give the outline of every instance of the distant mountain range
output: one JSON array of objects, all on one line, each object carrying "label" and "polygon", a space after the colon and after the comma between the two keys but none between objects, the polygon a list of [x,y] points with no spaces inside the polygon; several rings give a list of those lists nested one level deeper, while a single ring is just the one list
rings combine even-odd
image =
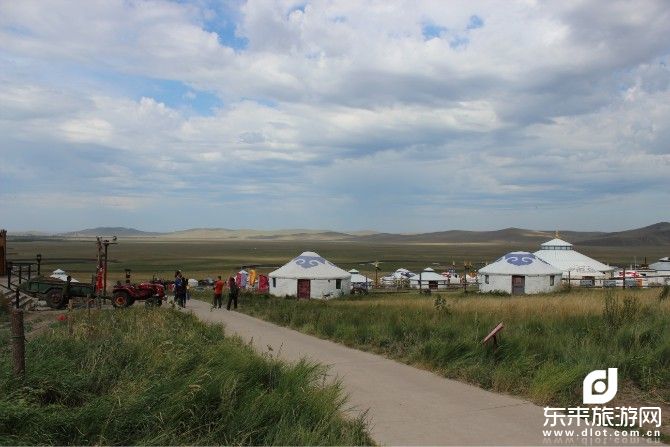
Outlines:
[{"label": "distant mountain range", "polygon": [[[131,228],[117,227],[100,227],[72,232],[48,235],[40,232],[39,237],[48,236],[63,238],[87,238],[99,235],[132,238],[245,240],[304,241],[356,241],[372,243],[384,243],[465,244],[469,243],[486,244],[497,244],[501,243],[525,245],[536,245],[555,237],[555,232],[513,228],[491,231],[473,231],[455,230],[415,234],[395,234],[370,231],[350,232],[340,232],[321,230],[293,229],[270,231],[244,229],[238,230],[219,228],[197,228],[165,233],[143,231]],[[561,231],[559,237],[569,242],[584,246],[637,246],[670,245],[670,222],[661,222],[646,227],[618,232],[595,232]],[[8,236],[38,236],[36,232],[27,232],[21,234],[15,233]]]}]

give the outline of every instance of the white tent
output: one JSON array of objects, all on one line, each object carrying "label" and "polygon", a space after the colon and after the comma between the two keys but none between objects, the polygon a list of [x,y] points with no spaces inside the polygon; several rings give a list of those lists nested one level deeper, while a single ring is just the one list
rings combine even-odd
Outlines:
[{"label": "white tent", "polygon": [[[614,267],[608,266],[581,253],[573,249],[573,245],[563,240],[557,238],[541,244],[541,250],[534,253],[537,257],[560,269],[563,273],[564,278],[568,276],[568,272],[580,267],[605,273],[609,273],[614,271]],[[570,279],[581,280],[582,276],[574,276],[571,272]],[[592,279],[594,275],[588,274],[589,270],[585,271],[587,279]],[[579,275],[578,269],[574,274]]]},{"label": "white tent", "polygon": [[665,257],[660,259],[656,262],[649,265],[649,269],[654,270],[660,274],[663,274],[670,275],[670,259],[669,257]]},{"label": "white tent", "polygon": [[187,282],[189,284],[187,284],[189,288],[193,288],[198,287],[199,284],[197,279],[191,278],[189,278]]},{"label": "white tent", "polygon": [[361,287],[368,288],[372,287],[374,282],[373,280],[363,275],[361,275],[359,271],[355,269],[352,269],[347,272],[351,274],[351,283],[352,287],[355,286]]},{"label": "white tent", "polygon": [[409,278],[410,283],[410,287],[424,290],[427,289],[434,290],[447,288],[449,283],[449,278],[437,273],[431,268],[425,268],[420,274],[416,274]]},{"label": "white tent", "polygon": [[269,294],[276,296],[295,296],[299,298],[307,298],[328,299],[351,293],[351,274],[341,269],[314,252],[305,252],[269,274],[270,284]]},{"label": "white tent", "polygon": [[647,274],[649,278],[648,284],[659,284],[661,285],[670,284],[670,257],[663,257],[656,262],[649,265],[649,269],[652,271]]},{"label": "white tent", "polygon": [[548,292],[558,289],[561,284],[562,271],[543,260],[528,252],[511,252],[479,270],[478,275],[481,292],[489,292],[500,291],[512,294],[530,294]]},{"label": "white tent", "polygon": [[570,268],[567,272],[563,271],[563,279],[569,279],[571,284],[588,286],[602,285],[602,281],[609,276],[600,271],[596,270],[592,267],[588,265],[577,265]]},{"label": "white tent", "polygon": [[391,286],[395,287],[396,286],[401,285],[402,282],[407,280],[414,275],[414,273],[404,268],[399,268],[394,272],[389,275],[382,277],[381,280],[382,285],[387,286]]},{"label": "white tent", "polygon": [[[63,281],[67,281],[67,277],[68,275],[64,270],[60,269],[55,269],[50,276],[52,278],[58,279]],[[71,282],[79,282],[79,281],[73,278],[71,278]]]}]

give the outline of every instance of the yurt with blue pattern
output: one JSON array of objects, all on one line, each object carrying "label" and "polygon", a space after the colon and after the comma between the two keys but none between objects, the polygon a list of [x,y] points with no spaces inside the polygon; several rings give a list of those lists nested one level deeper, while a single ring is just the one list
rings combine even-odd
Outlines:
[{"label": "yurt with blue pattern", "polygon": [[352,274],[338,267],[315,252],[304,252],[283,266],[268,275],[270,283],[269,293],[274,296],[294,296],[298,298],[329,299],[349,294],[351,290],[351,278]]},{"label": "yurt with blue pattern", "polygon": [[480,292],[502,292],[514,295],[553,292],[561,287],[562,271],[529,252],[512,252],[506,254],[494,262],[484,267],[478,271],[478,279],[480,287]]}]

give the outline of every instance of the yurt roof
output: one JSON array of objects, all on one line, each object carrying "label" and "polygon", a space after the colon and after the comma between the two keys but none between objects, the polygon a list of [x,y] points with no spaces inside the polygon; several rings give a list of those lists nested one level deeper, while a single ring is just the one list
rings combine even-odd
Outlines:
[{"label": "yurt roof", "polygon": [[541,244],[541,247],[571,247],[574,245],[570,243],[561,239],[556,238]]},{"label": "yurt roof", "polygon": [[[352,273],[351,275],[351,282],[352,284],[357,283],[371,283],[374,281],[373,280],[365,276],[358,273]],[[351,273],[351,269],[349,272]]]},{"label": "yurt roof", "polygon": [[[550,247],[571,247],[573,245],[559,239],[555,239],[540,245],[542,248],[534,253],[538,257],[556,267],[566,272],[575,266],[588,266],[598,271],[605,272],[609,272],[614,270],[614,268],[606,265],[579,252],[573,249],[553,249]],[[563,245],[558,244],[563,243]]]},{"label": "yurt roof", "polygon": [[649,265],[649,268],[653,270],[662,271],[670,271],[670,258],[666,257],[659,259],[658,261],[654,263]]},{"label": "yurt roof", "polygon": [[303,279],[343,279],[352,277],[350,273],[336,266],[315,252],[304,252],[290,261],[283,266],[269,274],[269,277]]},{"label": "yurt roof", "polygon": [[361,273],[359,271],[355,269],[350,269],[352,270],[347,271],[353,275],[353,274],[357,274]]},{"label": "yurt roof", "polygon": [[425,268],[420,274],[416,274],[410,277],[410,281],[420,281],[418,280],[425,281],[442,281],[447,282],[448,278],[442,275],[437,273],[431,268]]},{"label": "yurt roof", "polygon": [[52,274],[57,275],[61,275],[67,273],[63,270],[61,269],[57,269],[53,271]]},{"label": "yurt roof", "polygon": [[532,276],[551,275],[561,274],[562,271],[531,253],[527,252],[511,252],[506,254],[494,262],[480,269],[478,273],[485,274],[518,275]]}]

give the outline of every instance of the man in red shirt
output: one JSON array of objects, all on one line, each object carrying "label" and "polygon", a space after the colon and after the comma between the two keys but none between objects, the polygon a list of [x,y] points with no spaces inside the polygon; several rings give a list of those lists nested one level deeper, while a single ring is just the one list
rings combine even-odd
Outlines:
[{"label": "man in red shirt", "polygon": [[222,282],[221,276],[218,276],[218,280],[215,282],[214,287],[214,291],[213,308],[217,308],[217,306],[220,310],[222,307],[222,294],[223,288],[225,284],[223,280]]}]

